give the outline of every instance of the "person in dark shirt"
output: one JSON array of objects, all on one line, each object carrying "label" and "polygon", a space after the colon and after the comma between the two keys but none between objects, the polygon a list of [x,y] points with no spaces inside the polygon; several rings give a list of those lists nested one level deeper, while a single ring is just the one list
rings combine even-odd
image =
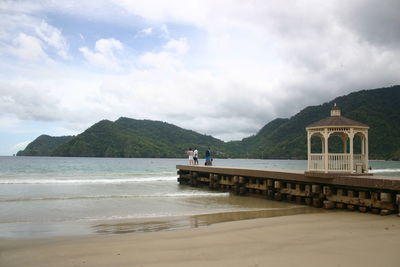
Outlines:
[{"label": "person in dark shirt", "polygon": [[212,166],[212,160],[213,162],[212,156],[212,152],[210,148],[208,148],[205,153],[205,165],[210,166]]}]

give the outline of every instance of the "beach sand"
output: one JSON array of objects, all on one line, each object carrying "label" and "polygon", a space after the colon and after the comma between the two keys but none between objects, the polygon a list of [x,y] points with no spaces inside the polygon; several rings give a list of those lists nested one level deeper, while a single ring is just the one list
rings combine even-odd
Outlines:
[{"label": "beach sand", "polygon": [[218,223],[205,227],[173,231],[106,235],[101,235],[61,238],[0,240],[0,267],[20,266],[170,266],[336,266],[364,266],[391,266],[396,267],[400,266],[400,218],[395,215],[383,216],[342,211],[334,211],[329,213],[307,214]]}]

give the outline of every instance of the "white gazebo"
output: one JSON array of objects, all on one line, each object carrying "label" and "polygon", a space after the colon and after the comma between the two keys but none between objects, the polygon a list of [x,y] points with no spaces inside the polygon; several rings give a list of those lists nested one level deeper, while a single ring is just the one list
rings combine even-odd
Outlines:
[{"label": "white gazebo", "polygon": [[[339,173],[345,173],[349,174],[356,173],[368,173],[368,132],[369,126],[341,116],[341,111],[335,104],[331,111],[331,116],[314,123],[306,127],[307,133],[308,159],[308,172]],[[329,139],[334,136],[336,136],[340,138],[343,144],[341,153],[331,153],[329,145]],[[321,150],[316,153],[312,153],[313,147],[315,150],[315,145],[313,146],[312,141],[313,137],[319,137],[322,144]],[[356,138],[360,138],[358,148],[359,151],[354,152],[354,142]]]}]

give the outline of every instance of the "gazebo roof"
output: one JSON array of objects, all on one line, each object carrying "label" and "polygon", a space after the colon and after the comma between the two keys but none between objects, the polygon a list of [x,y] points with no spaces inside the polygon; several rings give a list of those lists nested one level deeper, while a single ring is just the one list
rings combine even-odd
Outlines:
[{"label": "gazebo roof", "polygon": [[320,127],[333,126],[348,126],[365,127],[369,127],[368,125],[352,120],[343,116],[331,116],[318,121],[313,123],[307,126],[306,128]]}]

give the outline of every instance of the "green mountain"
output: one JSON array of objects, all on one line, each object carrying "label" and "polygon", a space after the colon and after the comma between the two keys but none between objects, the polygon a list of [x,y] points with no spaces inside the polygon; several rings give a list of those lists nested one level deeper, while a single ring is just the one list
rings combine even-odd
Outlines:
[{"label": "green mountain", "polygon": [[138,120],[126,118],[121,118],[114,122],[106,120],[98,122],[82,133],[78,135],[73,139],[61,145],[50,154],[53,156],[69,156],[92,157],[183,157],[188,149],[196,147],[200,151],[205,151],[208,146],[222,148],[218,150],[220,156],[223,156],[224,150],[223,148],[224,142],[210,136],[200,134],[190,130],[186,130],[171,124],[165,122],[146,120]]},{"label": "green mountain", "polygon": [[40,136],[23,151],[19,151],[17,155],[35,155],[101,157],[184,157],[186,149],[197,147],[201,154],[209,146],[216,152],[215,157],[246,158],[287,158],[306,159],[307,145],[305,126],[329,116],[332,106],[336,103],[341,109],[342,115],[370,126],[369,135],[369,154],[371,159],[400,159],[400,86],[393,87],[358,91],[335,99],[321,105],[307,107],[289,119],[279,118],[268,123],[256,134],[239,141],[224,142],[211,136],[203,135],[165,122],[146,120],[138,120],[126,118],[121,118],[114,122],[106,120],[98,122],[82,133],[74,137],[60,137]]},{"label": "green mountain", "polygon": [[62,144],[63,144],[73,139],[73,136],[68,136],[54,137],[47,135],[42,135],[38,137],[33,141],[23,150],[18,152],[16,156],[49,156],[52,152],[53,151]]},{"label": "green mountain", "polygon": [[306,159],[307,154],[307,143],[305,127],[312,123],[329,116],[332,106],[336,103],[341,109],[342,115],[351,119],[361,122],[370,126],[369,135],[369,154],[371,159],[396,159],[400,157],[400,86],[393,86],[393,87],[369,90],[358,91],[345,96],[338,97],[331,101],[317,106],[311,106],[304,109],[300,112],[289,119],[277,119],[272,121],[262,128],[256,135],[242,140],[241,146],[252,152],[246,156],[254,158],[286,158]]}]

